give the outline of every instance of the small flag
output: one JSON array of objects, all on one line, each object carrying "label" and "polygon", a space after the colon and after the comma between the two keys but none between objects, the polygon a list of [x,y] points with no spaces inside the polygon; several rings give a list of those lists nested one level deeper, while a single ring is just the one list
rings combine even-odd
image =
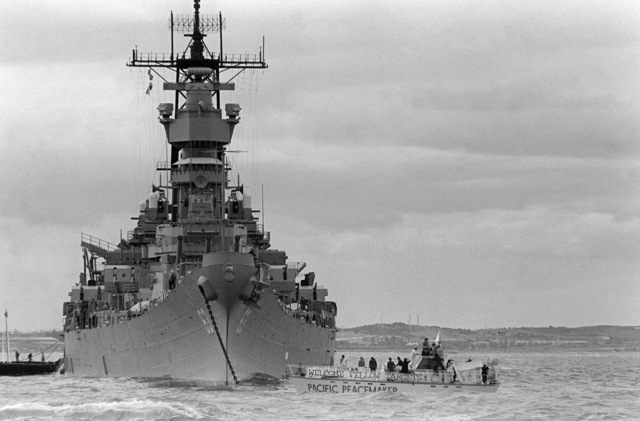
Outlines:
[{"label": "small flag", "polygon": [[148,72],[149,80],[153,80],[153,76],[151,72],[151,69],[149,69]]},{"label": "small flag", "polygon": [[437,335],[435,339],[435,343],[438,344],[440,343],[440,330],[439,330]]},{"label": "small flag", "polygon": [[151,81],[150,81],[148,86],[146,90],[146,94],[149,95],[151,90],[152,90],[153,85]]},{"label": "small flag", "polygon": [[6,309],[4,315],[6,319],[8,316],[7,310]]}]

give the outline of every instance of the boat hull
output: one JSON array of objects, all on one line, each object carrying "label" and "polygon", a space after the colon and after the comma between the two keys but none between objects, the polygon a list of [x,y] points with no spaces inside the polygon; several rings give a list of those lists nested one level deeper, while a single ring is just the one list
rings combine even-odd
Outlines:
[{"label": "boat hull", "polygon": [[[244,290],[242,283],[235,287],[233,283],[218,279],[225,262],[221,261],[201,268],[185,278],[163,301],[150,311],[124,322],[98,328],[67,331],[65,335],[65,367],[67,375],[85,377],[113,377],[168,378],[193,381],[198,384],[232,384],[236,379],[240,381],[263,375],[280,378],[286,375],[286,364],[319,365],[331,364],[335,348],[335,330],[302,322],[288,314],[286,308],[271,291],[265,291],[257,306],[248,305],[237,297],[237,290]],[[212,279],[219,298],[208,302],[211,313],[198,286],[198,280],[203,278]],[[243,277],[243,264],[236,264],[238,277]],[[255,267],[247,262],[246,269],[255,272]],[[233,254],[221,256],[231,259]]]},{"label": "boat hull", "polygon": [[55,362],[4,362],[0,363],[0,376],[16,376],[37,375],[50,374],[58,371],[63,361],[59,360]]}]

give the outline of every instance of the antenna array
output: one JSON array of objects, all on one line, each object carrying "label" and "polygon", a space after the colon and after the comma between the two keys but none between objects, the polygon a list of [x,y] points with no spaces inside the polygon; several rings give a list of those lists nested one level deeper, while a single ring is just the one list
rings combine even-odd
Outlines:
[{"label": "antenna array", "polygon": [[[226,19],[223,19],[221,23],[217,15],[199,15],[200,29],[200,33],[208,33],[217,32],[222,28],[224,31],[225,27]],[[189,33],[193,32],[194,26],[194,15],[177,15],[174,17],[173,28],[176,32],[185,33]],[[169,19],[169,27],[171,30],[171,19]]]}]

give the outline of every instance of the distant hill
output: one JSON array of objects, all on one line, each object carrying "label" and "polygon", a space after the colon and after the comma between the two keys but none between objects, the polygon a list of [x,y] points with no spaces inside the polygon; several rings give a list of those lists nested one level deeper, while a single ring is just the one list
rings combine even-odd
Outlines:
[{"label": "distant hill", "polygon": [[550,326],[540,327],[499,328],[474,330],[412,325],[397,322],[390,324],[374,324],[352,328],[340,329],[337,336],[339,348],[404,348],[416,345],[420,347],[426,336],[432,343],[439,332],[442,345],[451,348],[524,348],[544,346],[587,348],[592,347],[596,348],[611,347],[623,350],[640,350],[640,326],[616,326],[606,325],[571,328]]},{"label": "distant hill", "polygon": [[8,359],[13,360],[18,357],[22,361],[27,361],[30,353],[34,361],[46,360],[59,358],[64,351],[64,346],[62,343],[61,331],[20,332],[15,330],[9,333],[9,343],[10,351],[8,356],[6,353],[6,348],[7,344],[3,335],[2,353],[0,351],[0,360]]},{"label": "distant hill", "polygon": [[[42,330],[30,332],[22,332],[14,329],[13,331],[9,331],[9,337],[11,338],[15,337],[32,338],[38,338],[36,337],[45,338],[52,338],[56,340],[60,340],[63,334],[63,330]],[[4,332],[1,333],[4,335]]]}]

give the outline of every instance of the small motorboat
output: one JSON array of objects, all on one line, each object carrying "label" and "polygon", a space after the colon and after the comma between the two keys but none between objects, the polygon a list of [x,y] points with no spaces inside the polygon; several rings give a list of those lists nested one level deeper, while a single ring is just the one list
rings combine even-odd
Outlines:
[{"label": "small motorboat", "polygon": [[353,368],[347,368],[332,366],[307,367],[301,366],[288,366],[290,380],[298,392],[346,394],[362,394],[382,392],[391,393],[405,393],[420,394],[434,392],[470,391],[477,392],[496,392],[500,384],[496,378],[496,372],[493,364],[471,361],[460,364],[450,364],[446,370],[431,370],[417,369],[404,373],[396,371],[372,371],[363,367]]}]

